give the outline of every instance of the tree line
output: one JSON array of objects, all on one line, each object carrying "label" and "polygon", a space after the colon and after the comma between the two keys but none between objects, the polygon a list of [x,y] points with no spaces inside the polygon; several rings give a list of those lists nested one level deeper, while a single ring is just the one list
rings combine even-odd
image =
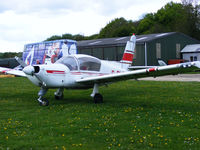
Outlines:
[{"label": "tree line", "polygon": [[16,56],[21,57],[22,57],[22,52],[6,52],[4,53],[0,53],[0,59],[5,58],[12,58]]},{"label": "tree line", "polygon": [[45,40],[48,41],[60,39],[72,39],[78,41],[82,40],[86,40],[102,38],[119,37],[128,36],[132,34],[132,33],[136,33],[137,35],[157,33],[172,32],[181,32],[192,37],[197,39],[200,40],[200,5],[198,5],[197,0],[182,0],[182,2],[180,3],[170,2],[160,9],[155,13],[149,13],[145,15],[142,19],[136,21],[128,20],[122,17],[120,18],[116,18],[110,21],[105,27],[101,29],[99,33],[90,36],[86,36],[79,34],[73,35],[69,33],[61,35],[55,35],[48,38]]}]

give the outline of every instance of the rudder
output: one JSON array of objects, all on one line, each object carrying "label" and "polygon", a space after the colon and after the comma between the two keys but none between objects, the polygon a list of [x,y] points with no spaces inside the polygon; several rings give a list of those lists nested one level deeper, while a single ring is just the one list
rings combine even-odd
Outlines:
[{"label": "rudder", "polygon": [[135,50],[136,38],[135,34],[133,34],[130,39],[128,42],[127,40],[127,42],[123,56],[121,61],[120,62],[120,63],[127,64],[131,65],[133,60]]}]

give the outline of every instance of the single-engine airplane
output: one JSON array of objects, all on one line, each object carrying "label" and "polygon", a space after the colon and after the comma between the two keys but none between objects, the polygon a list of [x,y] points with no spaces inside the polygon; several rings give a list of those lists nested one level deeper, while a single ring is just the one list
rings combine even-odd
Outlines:
[{"label": "single-engine airplane", "polygon": [[171,65],[159,66],[150,68],[140,69],[132,71],[128,69],[132,62],[136,41],[136,36],[133,34],[130,39],[127,43],[125,49],[122,60],[118,63],[110,61],[103,60],[87,55],[79,54],[66,56],[59,59],[53,64],[48,64],[37,65],[31,66],[19,61],[23,67],[23,71],[6,68],[0,67],[0,72],[26,77],[35,85],[41,87],[41,89],[38,93],[39,98],[38,99],[40,105],[45,106],[49,105],[49,101],[43,97],[50,88],[57,88],[57,90],[54,94],[56,99],[62,99],[64,89],[84,89],[93,88],[93,91],[91,95],[94,99],[95,103],[103,103],[103,98],[99,91],[99,86],[104,85],[123,80],[136,79],[145,77],[154,76],[153,77],[179,73],[188,72],[200,67],[200,61],[191,62],[179,64]]}]

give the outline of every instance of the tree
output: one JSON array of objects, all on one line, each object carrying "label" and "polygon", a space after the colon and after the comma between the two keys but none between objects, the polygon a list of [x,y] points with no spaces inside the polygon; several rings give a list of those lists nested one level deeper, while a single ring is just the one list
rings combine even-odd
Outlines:
[{"label": "tree", "polygon": [[181,0],[182,4],[184,5],[188,5],[193,4],[191,5],[197,6],[198,4],[198,0]]},{"label": "tree", "polygon": [[94,34],[90,36],[86,36],[85,39],[85,40],[89,40],[98,39],[99,34]]},{"label": "tree", "polygon": [[186,12],[187,12],[187,18],[189,25],[190,32],[189,35],[200,40],[200,5],[197,5],[197,1],[195,0],[182,0],[182,3]]},{"label": "tree", "polygon": [[69,39],[78,41],[82,40],[86,40],[97,39],[98,38],[98,34],[95,34],[90,36],[86,36],[79,34],[74,35],[67,33],[65,34],[64,34],[61,36],[57,35],[51,36],[51,37],[46,39],[45,41],[59,40],[62,39]]},{"label": "tree", "polygon": [[156,33],[165,32],[176,31],[181,28],[180,27],[179,24],[185,22],[186,19],[184,19],[184,11],[181,4],[171,2],[169,3],[159,10],[154,14],[151,13],[146,15],[141,21],[138,27],[138,32],[139,34],[150,33]]},{"label": "tree", "polygon": [[17,52],[19,53],[15,52],[7,52],[3,53],[0,53],[0,58],[14,58],[15,56],[22,57],[22,52]]},{"label": "tree", "polygon": [[98,38],[104,38],[117,37],[128,36],[135,32],[136,31],[133,23],[130,19],[130,21],[128,21],[123,18],[117,18],[113,20],[109,23],[103,28],[100,31]]},{"label": "tree", "polygon": [[61,39],[73,39],[73,35],[68,33],[64,34],[61,36]]},{"label": "tree", "polygon": [[140,22],[137,28],[137,32],[135,33],[140,34],[148,34],[154,32],[152,31],[151,31],[155,23],[154,24],[155,20],[154,22],[155,18],[154,20],[154,14],[150,13],[148,14],[145,15],[145,16]]},{"label": "tree", "polygon": [[51,36],[51,37],[46,39],[45,41],[49,41],[61,39],[63,37],[56,35],[55,35]]},{"label": "tree", "polygon": [[85,36],[80,34],[75,34],[77,35],[73,35],[73,40],[80,41],[85,39]]},{"label": "tree", "polygon": [[140,22],[137,29],[137,34],[155,33],[168,32],[181,32],[198,39],[200,39],[200,33],[199,35],[200,30],[199,26],[199,15],[199,6],[194,7],[193,5],[189,4],[186,5],[178,3],[170,2],[163,7],[155,13],[153,15],[152,13],[145,15],[145,16]]}]

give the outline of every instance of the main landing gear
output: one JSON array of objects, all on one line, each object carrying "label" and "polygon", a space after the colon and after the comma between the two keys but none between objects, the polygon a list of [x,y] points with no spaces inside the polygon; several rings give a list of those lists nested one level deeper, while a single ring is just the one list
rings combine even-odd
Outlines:
[{"label": "main landing gear", "polygon": [[94,84],[93,93],[92,91],[91,97],[95,98],[94,99],[94,103],[103,103],[103,96],[100,94],[98,88],[99,90],[99,88],[98,84]]},{"label": "main landing gear", "polygon": [[[46,93],[48,90],[49,89],[45,88],[41,87],[41,89],[38,93],[39,99],[38,97],[38,101],[41,107],[42,106],[48,106],[49,105],[49,101],[45,98],[43,97]],[[54,93],[55,99],[60,100],[61,98],[62,100],[64,95],[63,94],[64,88],[60,88]]]},{"label": "main landing gear", "polygon": [[56,100],[60,100],[63,99],[64,95],[63,93],[64,89],[65,88],[59,88],[54,94]]}]

